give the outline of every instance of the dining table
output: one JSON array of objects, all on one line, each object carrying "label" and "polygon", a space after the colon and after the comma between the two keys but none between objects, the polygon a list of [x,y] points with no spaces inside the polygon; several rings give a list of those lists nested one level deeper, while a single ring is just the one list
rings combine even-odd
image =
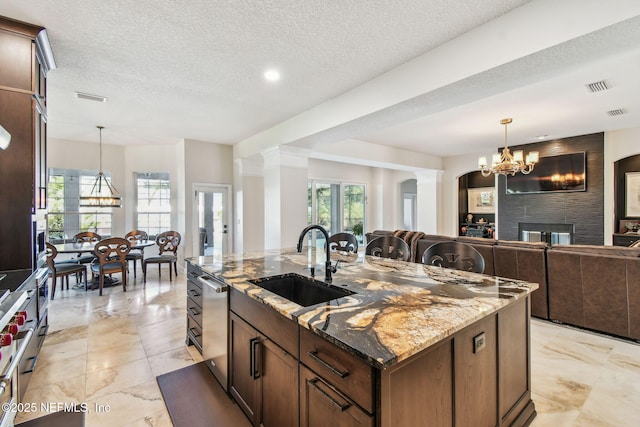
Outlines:
[{"label": "dining table", "polygon": [[[93,252],[97,242],[68,242],[64,243],[53,244],[53,245],[59,253],[76,253],[80,254]],[[135,240],[130,242],[130,246],[131,250],[139,250],[144,251],[144,248],[149,247],[155,245],[155,240]]]},{"label": "dining table", "polygon": [[[93,252],[98,242],[67,242],[63,243],[53,244],[59,253],[71,254],[76,253],[79,255]],[[155,240],[134,240],[129,242],[131,250],[139,250],[143,253],[145,248],[155,245]],[[105,277],[103,287],[108,287],[120,284],[119,280],[111,277]],[[92,286],[92,290],[97,284],[98,276]],[[73,261],[73,257],[68,260]]]}]

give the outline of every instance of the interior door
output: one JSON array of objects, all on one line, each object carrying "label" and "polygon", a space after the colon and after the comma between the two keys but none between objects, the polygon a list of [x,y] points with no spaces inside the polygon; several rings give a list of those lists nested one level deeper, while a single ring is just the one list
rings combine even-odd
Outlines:
[{"label": "interior door", "polygon": [[194,236],[193,240],[194,246],[194,255],[219,256],[225,255],[229,252],[230,232],[229,226],[230,222],[229,217],[229,201],[230,189],[226,186],[220,186],[201,184],[194,185],[195,192],[194,209],[194,213],[196,217],[194,221]]}]

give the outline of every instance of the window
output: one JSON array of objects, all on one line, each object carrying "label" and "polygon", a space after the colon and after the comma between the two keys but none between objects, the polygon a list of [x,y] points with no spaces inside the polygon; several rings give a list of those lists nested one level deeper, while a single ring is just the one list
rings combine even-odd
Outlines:
[{"label": "window", "polygon": [[[51,168],[49,172],[48,193],[48,204],[49,208],[48,219],[48,232],[50,241],[60,242],[71,239],[77,233],[83,231],[94,231],[104,237],[112,235],[112,208],[79,207],[79,195],[89,195],[93,186],[97,172],[84,170],[60,169]],[[109,176],[108,171],[104,174]]]},{"label": "window", "polygon": [[171,195],[169,173],[136,173],[137,218],[136,219],[137,229],[146,231],[150,236],[154,236],[162,232],[171,230]]},{"label": "window", "polygon": [[[340,232],[350,232],[356,235],[360,243],[364,242],[365,205],[366,197],[365,193],[366,187],[361,184],[348,184],[311,181],[308,188],[309,189],[308,222],[323,226],[330,235]],[[316,245],[324,245],[324,241],[319,234],[316,238],[320,240]]]}]

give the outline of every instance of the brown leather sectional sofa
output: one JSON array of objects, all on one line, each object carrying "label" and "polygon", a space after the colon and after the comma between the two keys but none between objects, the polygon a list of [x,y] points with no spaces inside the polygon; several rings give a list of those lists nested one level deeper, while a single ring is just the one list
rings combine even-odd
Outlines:
[{"label": "brown leather sectional sofa", "polygon": [[549,318],[566,323],[640,341],[640,249],[614,246],[560,245],[555,245],[547,251],[549,294]]},{"label": "brown leather sectional sofa", "polygon": [[[457,241],[469,244],[479,251],[485,259],[485,274],[539,283],[539,288],[531,294],[531,314],[536,317],[565,323],[640,341],[640,248],[630,248],[614,246],[558,245],[551,247],[544,243],[535,243],[466,237],[454,237],[438,235],[425,235],[418,243],[414,262],[421,262],[422,253],[432,244],[441,241]],[[377,230],[366,234],[367,242],[380,235],[390,235],[393,231]]]}]

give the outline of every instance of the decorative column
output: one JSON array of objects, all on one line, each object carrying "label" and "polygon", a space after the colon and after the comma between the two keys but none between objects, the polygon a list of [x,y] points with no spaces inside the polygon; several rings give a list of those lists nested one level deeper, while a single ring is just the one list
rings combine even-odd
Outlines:
[{"label": "decorative column", "polygon": [[264,222],[262,213],[264,212],[264,186],[262,157],[255,156],[251,158],[234,159],[234,205],[235,217],[234,250],[238,253],[261,251],[264,249]]},{"label": "decorative column", "polygon": [[264,249],[289,248],[295,247],[301,230],[307,225],[308,191],[308,162],[309,150],[293,147],[282,146],[270,149],[262,153],[264,161]]},{"label": "decorative column", "polygon": [[438,213],[442,203],[441,186],[443,170],[424,170],[415,173],[417,181],[417,230],[421,231],[428,234],[438,234],[439,222],[442,221]]}]

